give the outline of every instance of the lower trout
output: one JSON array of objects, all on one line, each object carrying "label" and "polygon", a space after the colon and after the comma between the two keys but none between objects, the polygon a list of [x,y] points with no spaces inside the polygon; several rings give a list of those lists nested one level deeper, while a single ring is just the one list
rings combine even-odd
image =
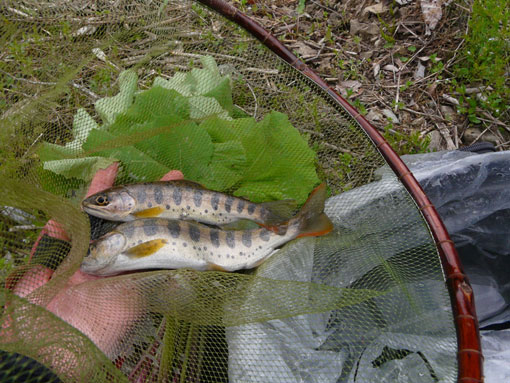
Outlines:
[{"label": "lower trout", "polygon": [[333,228],[333,224],[323,212],[326,195],[326,185],[322,184],[313,191],[305,204],[298,214],[287,222],[273,227],[247,230],[222,230],[193,222],[150,218],[137,220],[121,224],[114,230],[91,244],[88,255],[84,259],[80,269],[84,272],[97,275],[112,275],[131,270],[192,268],[198,270],[211,270],[232,271],[256,267],[275,252],[278,247],[296,238],[307,236],[319,236],[329,233]]},{"label": "lower trout", "polygon": [[262,225],[272,225],[288,220],[295,205],[294,201],[289,200],[269,202],[257,204],[222,193],[209,190],[194,182],[182,180],[162,181],[113,187],[88,197],[82,203],[83,210],[89,214],[103,219],[126,222],[142,218],[161,218],[181,220],[190,220],[213,225],[223,225],[245,219],[254,221]]}]

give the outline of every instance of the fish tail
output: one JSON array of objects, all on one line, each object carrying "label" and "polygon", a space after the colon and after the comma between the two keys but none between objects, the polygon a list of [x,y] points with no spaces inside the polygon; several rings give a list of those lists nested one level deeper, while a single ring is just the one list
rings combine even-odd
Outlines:
[{"label": "fish tail", "polygon": [[326,183],[322,183],[312,191],[310,195],[300,211],[289,223],[289,226],[293,226],[297,224],[299,232],[296,238],[311,236],[319,236],[327,234],[333,230],[333,224],[324,212],[324,206],[327,195]]},{"label": "fish tail", "polygon": [[285,199],[287,200],[272,201],[261,203],[260,205],[266,212],[264,219],[263,226],[269,226],[279,224],[283,222],[287,222],[293,215],[293,214],[296,209],[296,201],[291,199]]}]

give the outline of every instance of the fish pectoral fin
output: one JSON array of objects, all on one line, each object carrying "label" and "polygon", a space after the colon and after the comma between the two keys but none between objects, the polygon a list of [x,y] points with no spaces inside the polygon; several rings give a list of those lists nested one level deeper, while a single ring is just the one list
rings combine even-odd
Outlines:
[{"label": "fish pectoral fin", "polygon": [[148,241],[133,247],[124,252],[125,254],[130,257],[136,258],[140,258],[152,255],[168,243],[168,241],[164,239],[157,239]]},{"label": "fish pectoral fin", "polygon": [[138,218],[148,218],[157,217],[165,210],[161,207],[157,206],[155,207],[143,210],[134,213],[132,214]]},{"label": "fish pectoral fin", "polygon": [[211,262],[207,262],[207,265],[210,270],[217,271],[226,272],[230,272],[221,266]]}]

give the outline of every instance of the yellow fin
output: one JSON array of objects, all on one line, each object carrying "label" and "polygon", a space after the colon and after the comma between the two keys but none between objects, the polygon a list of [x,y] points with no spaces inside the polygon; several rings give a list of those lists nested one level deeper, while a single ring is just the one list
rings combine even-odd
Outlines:
[{"label": "yellow fin", "polygon": [[152,255],[168,243],[168,241],[164,239],[157,239],[148,241],[136,246],[131,248],[125,252],[128,256],[136,258],[140,258]]},{"label": "yellow fin", "polygon": [[138,218],[148,218],[157,217],[165,210],[161,207],[157,206],[155,207],[143,210],[134,213],[132,214]]},{"label": "yellow fin", "polygon": [[223,272],[230,272],[222,267],[222,266],[209,262],[207,263],[210,270],[218,271]]}]

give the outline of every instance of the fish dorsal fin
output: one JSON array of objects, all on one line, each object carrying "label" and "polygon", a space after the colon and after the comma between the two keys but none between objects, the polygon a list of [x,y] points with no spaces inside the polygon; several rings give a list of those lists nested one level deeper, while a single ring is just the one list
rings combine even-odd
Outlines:
[{"label": "fish dorsal fin", "polygon": [[273,225],[282,223],[288,221],[292,217],[297,205],[296,201],[291,199],[285,199],[287,200],[271,201],[262,203],[259,205],[266,209],[269,213],[264,219],[264,225]]},{"label": "fish dorsal fin", "polygon": [[137,218],[149,218],[158,217],[164,210],[164,208],[157,206],[155,207],[139,211],[132,214]]},{"label": "fish dorsal fin", "polygon": [[148,241],[133,247],[124,252],[130,257],[139,258],[149,256],[155,253],[169,242],[164,239],[157,239]]}]

